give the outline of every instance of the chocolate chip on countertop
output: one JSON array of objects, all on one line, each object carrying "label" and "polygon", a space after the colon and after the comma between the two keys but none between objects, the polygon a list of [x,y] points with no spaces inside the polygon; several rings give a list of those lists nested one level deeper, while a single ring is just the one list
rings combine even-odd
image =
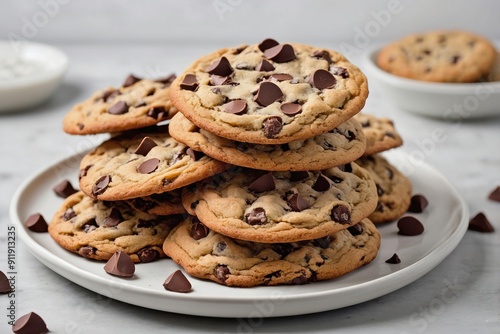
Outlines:
[{"label": "chocolate chip on countertop", "polygon": [[43,216],[39,213],[35,213],[35,214],[30,215],[24,223],[27,228],[32,231],[35,232],[43,233],[48,231],[48,225]]},{"label": "chocolate chip on countertop", "polygon": [[17,334],[44,334],[49,332],[46,324],[40,316],[34,312],[31,312],[18,318],[15,322],[12,327],[12,331]]},{"label": "chocolate chip on countertop", "polygon": [[171,274],[165,281],[163,284],[164,288],[167,290],[175,292],[186,293],[192,291],[192,287],[190,283],[186,277],[182,272],[181,270],[177,270]]},{"label": "chocolate chip on countertop", "polygon": [[69,180],[64,180],[61,182],[53,188],[54,193],[58,196],[62,198],[66,198],[77,192],[73,187]]},{"label": "chocolate chip on countertop", "polygon": [[126,79],[122,85],[124,87],[128,87],[133,85],[137,82],[141,81],[143,79],[138,77],[137,77],[132,74],[130,74]]},{"label": "chocolate chip on countertop", "polygon": [[338,223],[343,224],[351,224],[351,213],[348,207],[347,207],[343,205],[338,205],[331,209],[331,215],[332,220]]},{"label": "chocolate chip on countertop", "polygon": [[254,192],[256,193],[260,193],[273,190],[275,189],[275,181],[274,177],[271,172],[270,172],[261,176],[252,182],[248,187],[249,190]]},{"label": "chocolate chip on countertop", "polygon": [[210,74],[212,74],[224,77],[224,76],[228,76],[233,73],[233,69],[229,61],[226,57],[221,57],[221,58],[213,62],[210,66],[206,68],[206,72]]},{"label": "chocolate chip on countertop", "polygon": [[469,221],[468,229],[471,230],[484,233],[490,233],[494,232],[494,228],[493,227],[487,218],[484,214],[480,212]]},{"label": "chocolate chip on countertop", "polygon": [[94,184],[92,188],[92,195],[95,197],[105,192],[111,181],[111,176],[107,175],[100,177]]},{"label": "chocolate chip on countertop", "polygon": [[181,83],[180,84],[180,88],[185,90],[194,91],[198,88],[198,82],[196,76],[193,74],[186,74]]},{"label": "chocolate chip on countertop", "polygon": [[122,251],[119,251],[114,253],[110,259],[107,262],[104,267],[104,269],[108,274],[120,277],[133,277],[135,270],[135,265],[129,255]]},{"label": "chocolate chip on countertop", "polygon": [[408,236],[413,236],[422,234],[424,231],[424,227],[421,222],[417,219],[413,217],[409,216],[401,217],[398,221],[397,226],[399,230],[398,234]]},{"label": "chocolate chip on countertop", "polygon": [[309,78],[309,84],[314,87],[321,90],[325,89],[332,88],[336,85],[336,80],[332,73],[322,69],[318,69],[311,74]]},{"label": "chocolate chip on countertop", "polygon": [[498,187],[497,187],[489,194],[488,199],[491,199],[489,200],[500,202],[500,186]]},{"label": "chocolate chip on countertop", "polygon": [[250,213],[245,214],[245,221],[250,225],[261,225],[266,223],[267,222],[267,218],[266,213],[264,209],[260,207],[258,207],[253,209]]},{"label": "chocolate chip on countertop", "polygon": [[279,87],[275,84],[271,82],[265,81],[260,84],[257,92],[254,97],[254,101],[258,103],[259,105],[264,107],[268,106],[276,101],[277,101],[283,97],[283,93]]},{"label": "chocolate chip on countertop", "polygon": [[245,101],[240,99],[237,100],[234,100],[224,104],[222,106],[225,112],[237,115],[241,115],[247,112],[247,105]]},{"label": "chocolate chip on countertop", "polygon": [[146,136],[147,137],[144,137],[139,145],[133,153],[141,155],[146,156],[152,148],[157,146],[156,142],[152,139],[151,138]]},{"label": "chocolate chip on countertop", "polygon": [[9,293],[12,291],[10,283],[6,275],[1,271],[0,272],[0,294],[4,294]]},{"label": "chocolate chip on countertop", "polygon": [[275,138],[279,133],[282,130],[283,126],[282,119],[279,117],[275,116],[271,116],[263,121],[263,132],[265,137],[268,138]]},{"label": "chocolate chip on countertop", "polygon": [[411,201],[410,205],[408,209],[408,212],[415,213],[422,213],[424,210],[428,205],[428,200],[422,195],[418,194],[411,197]]},{"label": "chocolate chip on countertop", "polygon": [[149,174],[153,172],[157,169],[159,164],[160,164],[160,160],[156,158],[153,158],[149,159],[140,164],[137,168],[137,172],[141,173],[142,174]]},{"label": "chocolate chip on countertop", "polygon": [[129,111],[129,107],[127,103],[123,101],[119,101],[108,109],[107,113],[114,115],[119,115],[127,113]]},{"label": "chocolate chip on countertop", "polygon": [[395,252],[392,256],[392,257],[385,261],[387,263],[393,264],[397,264],[401,263],[401,261],[399,257]]},{"label": "chocolate chip on countertop", "polygon": [[277,45],[272,47],[265,50],[264,52],[264,56],[269,59],[273,60],[275,62],[279,63],[283,63],[291,61],[295,59],[296,57],[294,50],[292,46],[288,44],[279,44]]}]

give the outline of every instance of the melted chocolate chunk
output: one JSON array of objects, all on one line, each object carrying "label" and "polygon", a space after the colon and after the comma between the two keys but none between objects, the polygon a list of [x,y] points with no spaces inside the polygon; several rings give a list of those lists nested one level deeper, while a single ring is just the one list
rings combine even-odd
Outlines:
[{"label": "melted chocolate chunk", "polygon": [[284,258],[294,250],[294,246],[289,243],[274,243],[276,244],[272,244],[272,247],[273,251],[280,255],[281,255],[282,258]]},{"label": "melted chocolate chunk", "polygon": [[122,251],[117,251],[119,252],[114,253],[112,257],[108,260],[104,267],[104,269],[108,274],[120,277],[133,277],[135,270],[135,265],[129,255]]},{"label": "melted chocolate chunk", "polygon": [[271,116],[263,121],[263,132],[265,137],[268,138],[275,138],[283,128],[282,119],[279,117],[275,116]]},{"label": "melted chocolate chunk", "polygon": [[152,262],[157,260],[161,257],[158,251],[150,247],[146,247],[138,251],[138,256],[141,262],[144,263]]},{"label": "melted chocolate chunk", "polygon": [[30,230],[34,232],[41,233],[47,232],[48,230],[48,225],[43,216],[39,213],[36,213],[29,216],[24,223],[25,226]]},{"label": "melted chocolate chunk", "polygon": [[349,163],[336,167],[340,170],[344,172],[346,172],[351,173],[352,171],[352,167],[350,163]]},{"label": "melted chocolate chunk", "polygon": [[95,197],[105,192],[109,185],[109,184],[112,180],[111,176],[107,175],[100,177],[94,184],[92,188],[92,195]]},{"label": "melted chocolate chunk", "polygon": [[130,74],[123,83],[122,86],[123,87],[128,87],[133,85],[138,82],[142,80],[142,78],[137,77],[132,74]]},{"label": "melted chocolate chunk", "polygon": [[259,51],[260,49],[263,53],[266,50],[278,45],[280,44],[275,40],[269,38],[264,40],[258,45]]},{"label": "melted chocolate chunk", "polygon": [[127,113],[129,111],[129,107],[127,103],[123,101],[119,101],[108,109],[107,113],[114,115],[119,115]]},{"label": "melted chocolate chunk", "polygon": [[288,198],[288,202],[293,211],[298,212],[302,211],[310,207],[309,203],[302,197],[298,194],[293,194]]},{"label": "melted chocolate chunk", "polygon": [[398,234],[408,236],[413,236],[422,234],[424,231],[424,227],[420,221],[413,217],[409,216],[405,216],[405,217],[400,218],[397,224],[398,230],[399,228]]},{"label": "melted chocolate chunk", "polygon": [[327,64],[332,64],[333,62],[328,51],[324,50],[317,50],[313,52],[313,57],[320,59],[323,59],[327,61],[329,63]]},{"label": "melted chocolate chunk", "polygon": [[136,154],[144,156],[146,156],[152,148],[156,147],[157,145],[155,141],[149,137],[144,137],[139,145],[133,153]]},{"label": "melted chocolate chunk", "polygon": [[17,334],[44,334],[49,332],[46,324],[40,316],[34,312],[31,312],[18,318],[15,322],[12,327],[12,331]]},{"label": "melted chocolate chunk", "polygon": [[310,75],[309,80],[309,84],[314,87],[321,90],[325,89],[332,88],[334,87],[336,83],[336,79],[335,78],[331,73],[327,71],[322,69],[317,69],[314,73]]},{"label": "melted chocolate chunk", "polygon": [[197,89],[199,84],[198,83],[196,76],[193,74],[186,74],[181,83],[180,84],[180,88],[185,90],[194,91]]},{"label": "melted chocolate chunk", "polygon": [[250,225],[261,225],[266,223],[267,222],[267,218],[266,213],[264,209],[260,207],[258,207],[253,209],[250,213],[245,214],[245,221]]},{"label": "melted chocolate chunk", "polygon": [[281,112],[282,112],[288,116],[294,116],[302,112],[302,105],[295,103],[283,103],[280,107]]},{"label": "melted chocolate chunk", "polygon": [[62,217],[62,218],[64,221],[68,221],[77,216],[76,215],[75,211],[71,208],[68,208],[64,213]]},{"label": "melted chocolate chunk", "polygon": [[265,107],[279,100],[283,97],[283,93],[279,87],[275,84],[271,82],[265,81],[260,84],[257,92],[254,97],[254,101],[258,103],[261,106]]},{"label": "melted chocolate chunk", "polygon": [[190,235],[193,239],[198,240],[205,238],[208,235],[210,231],[205,225],[198,221],[192,224],[190,231]]},{"label": "melted chocolate chunk", "polygon": [[162,286],[167,290],[175,292],[186,293],[192,291],[192,287],[190,283],[181,270],[177,270],[171,274],[165,281]]},{"label": "melted chocolate chunk", "polygon": [[247,105],[245,101],[243,100],[237,99],[239,100],[234,100],[224,104],[222,106],[225,112],[237,115],[241,115],[247,112]]},{"label": "melted chocolate chunk", "polygon": [[225,265],[220,264],[215,268],[214,272],[214,276],[222,282],[224,283],[227,279],[230,272],[229,268]]},{"label": "melted chocolate chunk", "polygon": [[63,181],[54,187],[53,190],[56,195],[62,198],[66,198],[77,192],[73,187],[69,180],[63,180]]},{"label": "melted chocolate chunk", "polygon": [[428,206],[428,202],[426,198],[422,195],[415,195],[411,197],[411,201],[410,205],[408,209],[408,212],[417,213],[422,213],[427,206]]},{"label": "melted chocolate chunk", "polygon": [[209,74],[212,74],[224,77],[227,76],[231,75],[234,71],[229,61],[226,57],[221,57],[221,58],[213,62],[206,70]]},{"label": "melted chocolate chunk", "polygon": [[274,71],[275,69],[275,68],[271,63],[264,59],[257,65],[258,66],[254,69],[257,71],[261,71],[265,72]]},{"label": "melted chocolate chunk", "polygon": [[468,229],[471,230],[484,233],[490,233],[494,232],[494,228],[484,214],[480,212],[469,221]]},{"label": "melted chocolate chunk", "polygon": [[108,217],[107,217],[103,220],[102,225],[105,227],[114,227],[121,223],[124,220],[119,210],[115,208],[112,208]]},{"label": "melted chocolate chunk", "polygon": [[94,230],[99,226],[94,218],[88,221],[83,225],[82,226],[82,230],[86,233],[92,232]]},{"label": "melted chocolate chunk", "polygon": [[275,180],[273,174],[270,172],[261,176],[252,182],[248,187],[249,190],[256,193],[260,193],[273,190],[275,189]]},{"label": "melted chocolate chunk", "polygon": [[149,174],[153,172],[157,169],[160,162],[160,160],[156,158],[152,158],[152,159],[147,160],[140,164],[137,168],[137,172],[141,173],[142,174]]},{"label": "melted chocolate chunk", "polygon": [[329,190],[332,186],[332,182],[329,178],[322,174],[319,174],[318,177],[312,187],[315,191],[323,192]]},{"label": "melted chocolate chunk", "polygon": [[331,66],[330,69],[331,73],[332,73],[335,75],[337,75],[345,79],[345,78],[349,78],[349,74],[347,70],[348,69],[342,68],[344,67]]},{"label": "melted chocolate chunk", "polygon": [[336,222],[342,224],[351,224],[351,214],[349,208],[343,205],[338,205],[331,209],[331,219]]},{"label": "melted chocolate chunk", "polygon": [[295,182],[303,180],[309,177],[309,173],[306,171],[293,171],[295,172],[291,172],[290,180],[293,182]]},{"label": "melted chocolate chunk", "polygon": [[148,110],[147,115],[149,117],[160,120],[161,119],[165,118],[167,115],[167,113],[164,107],[153,107]]},{"label": "melted chocolate chunk", "polygon": [[326,236],[321,238],[318,238],[312,241],[313,245],[320,248],[327,249],[329,246],[332,240],[332,237],[329,235]]},{"label": "melted chocolate chunk", "polygon": [[356,224],[356,225],[351,226],[346,229],[351,233],[352,236],[356,236],[362,234],[364,230],[362,226],[360,224]]},{"label": "melted chocolate chunk", "polygon": [[210,83],[215,86],[224,85],[228,85],[232,83],[232,81],[230,77],[229,76],[225,76],[211,75],[210,78]]},{"label": "melted chocolate chunk", "polygon": [[385,261],[386,263],[393,264],[397,264],[401,263],[401,261],[399,257],[395,252],[392,256],[392,257]]},{"label": "melted chocolate chunk", "polygon": [[264,56],[269,59],[273,60],[275,62],[279,63],[283,63],[291,61],[295,59],[296,57],[294,50],[292,46],[288,44],[279,44],[277,45],[272,47],[265,50],[264,52]]},{"label": "melted chocolate chunk", "polygon": [[80,248],[78,252],[79,255],[86,258],[90,258],[94,253],[95,255],[95,249],[92,247],[88,246],[84,246]]},{"label": "melted chocolate chunk", "polygon": [[296,277],[289,282],[290,285],[300,285],[307,284],[308,282],[308,280],[304,272],[300,276]]}]

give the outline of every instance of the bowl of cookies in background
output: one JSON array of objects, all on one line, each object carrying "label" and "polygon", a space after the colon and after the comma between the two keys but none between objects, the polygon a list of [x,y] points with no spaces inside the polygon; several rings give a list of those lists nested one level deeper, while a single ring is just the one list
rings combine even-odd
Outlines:
[{"label": "bowl of cookies in background", "polygon": [[464,31],[444,30],[412,34],[401,39],[371,50],[365,56],[366,73],[373,87],[377,87],[388,100],[401,110],[445,120],[470,119],[500,115],[500,56],[493,43],[481,36]]}]

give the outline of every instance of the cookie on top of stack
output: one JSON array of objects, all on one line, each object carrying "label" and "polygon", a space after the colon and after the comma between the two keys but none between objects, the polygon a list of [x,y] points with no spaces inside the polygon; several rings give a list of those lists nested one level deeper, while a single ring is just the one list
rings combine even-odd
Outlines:
[{"label": "cookie on top of stack", "polygon": [[227,171],[185,187],[182,194],[183,206],[190,215],[167,236],[164,245],[165,253],[192,275],[226,285],[246,287],[260,285],[299,284],[338,277],[372,261],[376,257],[380,243],[380,235],[367,217],[375,210],[378,198],[375,183],[370,173],[354,162],[365,153],[366,141],[361,125],[353,118],[363,107],[368,94],[367,81],[362,72],[337,52],[300,44],[282,44],[268,38],[261,43],[220,50],[198,59],[172,83],[169,97],[179,112],[170,121],[170,133],[174,138],[195,150],[232,165]]}]

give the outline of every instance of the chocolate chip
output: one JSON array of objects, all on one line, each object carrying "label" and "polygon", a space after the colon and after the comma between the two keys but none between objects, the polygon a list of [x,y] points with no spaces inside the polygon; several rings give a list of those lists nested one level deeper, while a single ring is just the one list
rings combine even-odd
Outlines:
[{"label": "chocolate chip", "polygon": [[277,244],[272,244],[272,247],[273,251],[280,255],[283,259],[285,257],[294,250],[294,247],[289,243],[275,243]]},{"label": "chocolate chip", "polygon": [[110,89],[112,90],[107,90],[107,91],[103,93],[102,98],[104,102],[107,102],[111,100],[117,96],[121,95],[121,93],[120,91],[115,89]]},{"label": "chocolate chip", "polygon": [[331,219],[336,222],[342,224],[351,224],[351,214],[349,208],[343,205],[338,205],[331,209]]},{"label": "chocolate chip", "polygon": [[344,67],[331,66],[330,68],[330,72],[335,75],[337,75],[345,79],[345,78],[349,78],[349,74],[347,70],[348,69],[342,68]]},{"label": "chocolate chip", "polygon": [[280,110],[285,114],[288,116],[294,116],[302,112],[302,105],[295,103],[284,103],[280,106]]},{"label": "chocolate chip", "polygon": [[137,77],[132,74],[130,74],[126,79],[122,85],[124,87],[128,87],[133,85],[137,82],[141,81],[143,79],[138,77]]},{"label": "chocolate chip", "polygon": [[253,209],[250,213],[245,214],[245,222],[251,225],[261,225],[266,223],[267,222],[267,218],[265,210],[261,207],[258,207]]},{"label": "chocolate chip", "polygon": [[36,213],[29,216],[24,223],[27,228],[32,231],[41,233],[49,231],[48,230],[48,226],[45,220],[41,214],[40,213]]},{"label": "chocolate chip", "polygon": [[241,115],[247,112],[247,104],[244,100],[238,99],[239,100],[234,100],[224,104],[222,106],[225,112],[237,115]]},{"label": "chocolate chip", "polygon": [[197,221],[192,224],[190,231],[190,235],[193,239],[198,240],[205,238],[209,233],[209,229],[204,225],[200,222]]},{"label": "chocolate chip", "polygon": [[422,195],[415,195],[411,197],[411,201],[410,205],[408,209],[408,212],[417,213],[422,213],[427,206],[428,206],[428,202],[426,198]]},{"label": "chocolate chip", "polygon": [[271,116],[263,121],[263,132],[265,137],[270,138],[274,138],[281,131],[283,127],[282,120],[280,117],[275,116]]},{"label": "chocolate chip", "polygon": [[135,265],[129,255],[122,251],[116,251],[113,255],[107,262],[104,267],[104,269],[108,274],[120,277],[133,277],[135,270]]},{"label": "chocolate chip", "polygon": [[147,263],[155,261],[159,259],[160,255],[158,251],[152,248],[148,247],[138,250],[138,254],[137,252],[139,258],[142,263]]},{"label": "chocolate chip", "polygon": [[279,45],[279,44],[276,40],[268,38],[268,39],[263,40],[258,46],[259,50],[260,50],[263,52],[268,49],[273,47]]},{"label": "chocolate chip", "polygon": [[302,273],[300,276],[296,277],[289,282],[290,285],[302,285],[308,283],[307,277],[306,277],[305,273]]},{"label": "chocolate chip", "polygon": [[214,271],[214,276],[222,282],[225,282],[227,279],[230,272],[229,268],[226,265],[218,264]]},{"label": "chocolate chip", "polygon": [[68,208],[64,213],[62,217],[62,218],[64,221],[68,221],[73,218],[76,217],[76,213],[75,212],[72,208]]},{"label": "chocolate chip", "polygon": [[272,47],[265,50],[264,51],[264,55],[265,57],[274,61],[278,63],[283,63],[291,61],[295,59],[296,58],[294,50],[292,46],[288,44],[279,44],[277,45]]},{"label": "chocolate chip", "polygon": [[193,74],[186,74],[181,83],[180,84],[180,88],[185,90],[194,91],[198,88],[198,82],[196,76]]},{"label": "chocolate chip", "polygon": [[83,257],[88,258],[90,258],[94,253],[95,255],[95,250],[93,247],[87,246],[83,246],[78,250],[78,254]]},{"label": "chocolate chip", "polygon": [[305,171],[293,171],[295,172],[291,172],[290,180],[293,182],[295,182],[303,180],[309,177],[309,172]]},{"label": "chocolate chip", "polygon": [[454,55],[451,59],[451,61],[450,59],[451,64],[455,64],[459,62],[458,61],[462,58],[460,56],[456,55]]},{"label": "chocolate chip", "polygon": [[34,312],[31,312],[18,318],[15,322],[12,327],[12,331],[17,334],[44,334],[49,332],[46,324],[40,316]]},{"label": "chocolate chip", "polygon": [[206,72],[210,73],[208,74],[213,74],[224,77],[224,76],[228,76],[233,73],[233,69],[229,61],[226,57],[221,57],[221,58],[213,62],[210,66],[206,68]]},{"label": "chocolate chip", "polygon": [[233,49],[231,53],[234,55],[240,54],[243,51],[249,46],[247,45],[243,45],[238,47],[237,47]]},{"label": "chocolate chip", "polygon": [[66,198],[77,192],[73,187],[69,180],[64,180],[61,182],[53,188],[54,193],[58,196],[62,198]]},{"label": "chocolate chip", "polygon": [[144,156],[146,156],[152,148],[156,147],[157,145],[155,141],[149,137],[144,137],[139,145],[135,150],[133,153],[136,154]]},{"label": "chocolate chip", "polygon": [[332,240],[331,236],[329,235],[327,235],[327,236],[313,240],[313,244],[317,247],[323,248],[324,249],[328,248]]},{"label": "chocolate chip", "polygon": [[313,52],[313,57],[320,59],[323,59],[327,61],[329,65],[330,64],[333,63],[333,62],[328,51],[324,50],[317,50]]},{"label": "chocolate chip", "polygon": [[281,81],[292,80],[293,78],[294,77],[288,74],[282,73],[271,74],[270,78],[273,79],[277,81]]},{"label": "chocolate chip", "polygon": [[114,227],[121,223],[124,220],[119,210],[115,208],[112,208],[110,212],[109,216],[104,219],[102,225],[105,227]]},{"label": "chocolate chip", "polygon": [[154,226],[155,225],[154,221],[139,219],[135,226],[137,228],[149,228]]},{"label": "chocolate chip", "polygon": [[398,234],[408,236],[412,236],[419,235],[424,232],[424,227],[420,221],[413,217],[409,216],[405,216],[405,217],[400,218],[397,224],[397,226],[399,230]]},{"label": "chocolate chip", "polygon": [[388,168],[387,169],[387,177],[391,180],[393,179],[394,175],[394,173],[392,169]]},{"label": "chocolate chip", "polygon": [[107,175],[100,177],[94,184],[92,188],[92,194],[95,198],[96,196],[101,194],[104,193],[112,180],[111,176]]},{"label": "chocolate chip", "polygon": [[79,130],[83,130],[85,126],[83,123],[79,122],[78,121],[77,125],[79,129]]},{"label": "chocolate chip", "polygon": [[332,187],[332,182],[329,178],[322,174],[319,174],[318,177],[312,187],[315,191],[324,192],[328,190]]},{"label": "chocolate chip", "polygon": [[321,90],[325,89],[332,88],[334,87],[336,83],[336,79],[335,78],[331,73],[327,71],[322,69],[318,69],[311,74],[309,78],[309,84],[314,87]]},{"label": "chocolate chip", "polygon": [[168,76],[158,78],[153,81],[157,82],[162,83],[166,85],[170,85],[176,78],[177,76],[173,73],[169,75],[166,75]]},{"label": "chocolate chip", "polygon": [[10,283],[8,279],[5,274],[1,271],[0,272],[0,293],[3,294],[9,293],[12,291]]},{"label": "chocolate chip", "polygon": [[266,72],[275,70],[275,68],[271,63],[264,59],[257,65],[258,66],[254,69],[257,71],[261,71]]},{"label": "chocolate chip", "polygon": [[385,193],[381,186],[378,184],[376,184],[377,195],[380,197],[381,196]]},{"label": "chocolate chip", "polygon": [[223,252],[227,247],[227,244],[223,241],[222,241],[217,244],[216,249],[219,254]]},{"label": "chocolate chip", "polygon": [[279,87],[275,84],[267,81],[260,84],[257,92],[254,97],[254,101],[255,101],[260,105],[265,107],[275,102],[283,97],[283,93]]},{"label": "chocolate chip", "polygon": [[223,85],[227,85],[232,83],[231,79],[229,76],[225,76],[211,75],[210,78],[210,82],[211,84],[216,86]]},{"label": "chocolate chip", "polygon": [[487,218],[484,214],[480,212],[469,221],[468,229],[484,233],[489,233],[494,232],[494,228],[493,227]]},{"label": "chocolate chip", "polygon": [[129,109],[129,107],[127,103],[123,101],[119,101],[108,109],[107,113],[114,115],[119,115],[127,113]]},{"label": "chocolate chip", "polygon": [[362,234],[364,230],[362,226],[360,224],[356,224],[354,225],[347,228],[347,229],[351,234],[352,236],[356,236]]},{"label": "chocolate chip", "polygon": [[160,162],[160,160],[156,158],[152,158],[150,159],[149,159],[140,164],[137,168],[137,172],[141,173],[142,174],[149,174],[153,172],[157,169]]},{"label": "chocolate chip", "polygon": [[92,218],[83,225],[82,226],[82,230],[86,233],[92,232],[94,230],[99,226],[94,218]]},{"label": "chocolate chip", "polygon": [[291,207],[293,211],[298,212],[302,211],[310,207],[309,203],[302,197],[298,194],[292,194],[289,199],[288,197],[288,202]]},{"label": "chocolate chip", "polygon": [[199,161],[204,155],[204,153],[202,152],[196,151],[190,148],[187,148],[186,153],[186,154],[190,156],[190,158],[194,161]]},{"label": "chocolate chip", "polygon": [[87,165],[87,166],[81,169],[80,168],[79,175],[79,179],[81,179],[81,178],[86,176],[88,172],[88,170],[93,166],[91,165]]},{"label": "chocolate chip", "polygon": [[192,291],[192,287],[190,283],[181,270],[177,270],[171,274],[165,281],[162,286],[167,290],[175,292],[186,293]]},{"label": "chocolate chip", "polygon": [[340,171],[350,173],[352,172],[352,165],[349,163],[342,165],[337,167]]},{"label": "chocolate chip", "polygon": [[489,194],[488,199],[494,201],[500,202],[500,186],[496,188]]},{"label": "chocolate chip", "polygon": [[385,261],[387,263],[393,264],[397,264],[401,263],[401,261],[399,257],[395,252],[392,256],[392,257]]},{"label": "chocolate chip", "polygon": [[159,120],[165,118],[168,114],[165,109],[164,107],[152,107],[154,108],[150,108],[147,113],[147,116],[153,118],[153,119],[157,119]]},{"label": "chocolate chip", "polygon": [[270,172],[261,176],[252,182],[248,187],[249,190],[256,193],[260,193],[273,190],[275,189],[275,180],[271,172]]}]

